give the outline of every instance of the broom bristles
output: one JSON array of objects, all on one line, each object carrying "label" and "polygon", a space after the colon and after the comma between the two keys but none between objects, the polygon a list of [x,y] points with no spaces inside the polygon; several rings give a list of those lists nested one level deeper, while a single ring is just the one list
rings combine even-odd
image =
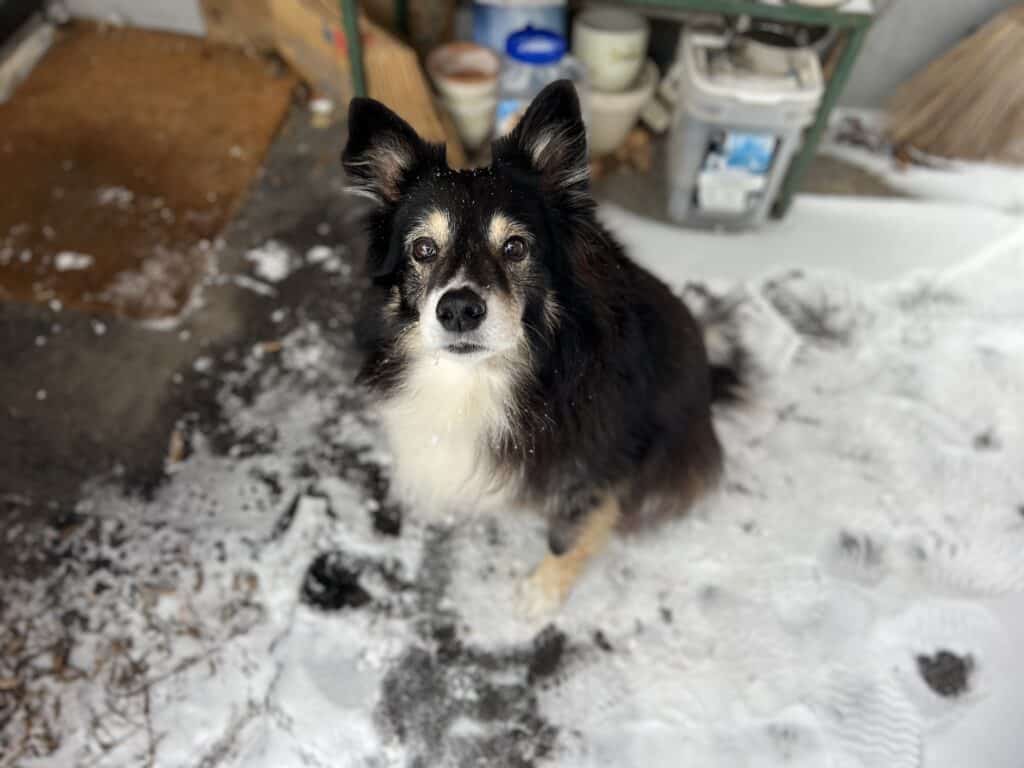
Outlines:
[{"label": "broom bristles", "polygon": [[1024,4],[1019,4],[997,16],[946,54],[930,64],[899,88],[890,104],[888,136],[894,145],[906,144],[931,155],[972,160],[985,160],[1024,164]]}]

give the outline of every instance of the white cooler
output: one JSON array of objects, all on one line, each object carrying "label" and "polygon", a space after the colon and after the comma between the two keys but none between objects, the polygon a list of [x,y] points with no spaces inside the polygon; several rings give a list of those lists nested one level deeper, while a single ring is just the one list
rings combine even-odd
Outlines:
[{"label": "white cooler", "polygon": [[681,37],[674,75],[679,81],[680,94],[669,140],[669,214],[672,219],[688,226],[738,228],[753,227],[765,219],[799,144],[804,128],[813,121],[823,92],[823,79],[817,55],[809,49],[780,49],[741,39],[729,48],[721,36],[688,32]]}]

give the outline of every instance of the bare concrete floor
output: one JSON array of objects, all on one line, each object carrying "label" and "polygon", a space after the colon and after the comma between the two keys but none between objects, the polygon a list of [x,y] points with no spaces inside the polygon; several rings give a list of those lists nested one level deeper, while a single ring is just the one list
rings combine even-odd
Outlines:
[{"label": "bare concrete floor", "polygon": [[[276,287],[276,296],[260,295],[225,278],[250,272],[244,253],[272,238],[301,253],[316,243],[347,244],[350,258],[359,262],[361,250],[352,201],[344,199],[339,159],[344,137],[343,127],[312,128],[305,109],[296,107],[271,149],[264,172],[226,232],[217,256],[217,268],[201,292],[201,304],[173,330],[153,330],[135,322],[25,304],[0,303],[0,436],[0,529],[0,567],[15,560],[7,555],[19,546],[17,531],[71,514],[83,482],[117,479],[128,493],[147,494],[162,481],[170,436],[179,419],[217,416],[210,377],[196,376],[192,362],[208,353],[223,356],[281,336],[310,313],[329,322],[332,303],[357,301],[358,285],[301,269]],[[664,180],[657,171],[648,176],[613,174],[596,185],[597,196],[649,215],[664,215]],[[832,159],[820,158],[809,177],[808,191],[825,194],[888,195],[896,194],[870,175]],[[350,344],[350,328],[338,328],[338,344]]]},{"label": "bare concrete floor", "polygon": [[[0,303],[0,436],[0,528],[9,534],[0,537],[0,568],[15,559],[5,555],[18,547],[18,529],[71,515],[82,484],[92,480],[117,479],[128,493],[147,494],[162,480],[170,436],[177,421],[215,411],[210,378],[197,375],[192,362],[206,355],[229,353],[284,336],[310,310],[330,316],[330,301],[355,301],[350,284],[300,270],[274,288],[276,296],[262,295],[231,281],[231,276],[249,274],[251,266],[243,256],[248,249],[274,238],[299,253],[318,243],[342,243],[358,254],[358,238],[351,201],[343,200],[339,157],[344,137],[343,127],[311,128],[305,109],[296,107],[274,143],[261,176],[227,230],[216,256],[216,266],[201,291],[198,307],[171,330],[154,330],[134,321],[28,304]],[[338,342],[348,343],[347,327]]]},{"label": "bare concrete floor", "polygon": [[[654,146],[654,157],[650,173],[640,174],[633,172],[616,171],[603,178],[595,184],[595,191],[599,198],[607,200],[635,213],[669,222],[667,211],[668,163],[665,158],[665,147],[663,141],[657,141]],[[802,192],[809,194],[880,197],[904,197],[902,193],[892,188],[879,178],[857,167],[831,157],[820,155],[815,159],[805,179]]]}]

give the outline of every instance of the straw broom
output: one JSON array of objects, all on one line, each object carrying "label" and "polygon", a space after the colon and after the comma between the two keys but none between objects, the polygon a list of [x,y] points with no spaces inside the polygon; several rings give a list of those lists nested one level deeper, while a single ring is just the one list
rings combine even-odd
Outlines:
[{"label": "straw broom", "polygon": [[895,146],[908,145],[926,153],[942,157],[1024,164],[1024,4],[1018,4],[998,15],[979,30],[921,71],[899,89],[889,107],[889,138]]}]

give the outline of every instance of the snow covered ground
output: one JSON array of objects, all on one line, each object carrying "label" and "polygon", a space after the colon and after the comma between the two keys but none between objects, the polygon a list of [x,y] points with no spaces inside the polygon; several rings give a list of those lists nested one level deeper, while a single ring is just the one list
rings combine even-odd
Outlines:
[{"label": "snow covered ground", "polygon": [[[1019,215],[1024,214],[1024,170],[1017,168],[993,164],[974,163],[922,157],[927,166],[903,163],[892,157],[884,138],[885,114],[876,110],[840,109],[834,113],[828,134],[820,149],[822,153],[837,158],[874,174],[893,188],[916,198],[983,207]],[[850,142],[852,136],[858,137],[859,141]]]},{"label": "snow covered ground", "polygon": [[935,270],[954,265],[1003,237],[1012,236],[1024,223],[1023,218],[985,208],[915,200],[827,197],[803,196],[784,221],[771,223],[761,230],[735,234],[684,230],[635,215],[621,208],[606,206],[604,218],[613,231],[628,245],[636,258],[667,280],[745,280],[792,268],[843,274],[874,283],[890,281],[918,270]]},{"label": "snow covered ground", "polygon": [[[929,203],[802,199],[791,218],[756,237],[687,233],[607,209],[605,215],[638,257],[680,290],[696,279],[733,307],[735,330],[758,362],[750,405],[718,415],[729,459],[722,490],[656,536],[617,541],[587,575],[563,613],[544,625],[525,620],[515,609],[516,586],[544,551],[539,523],[516,514],[466,516],[447,525],[425,524],[387,500],[388,456],[360,393],[350,386],[356,360],[312,320],[275,345],[257,345],[241,361],[207,360],[199,372],[219,391],[217,422],[183,421],[169,480],[147,501],[97,485],[83,497],[79,511],[37,542],[54,564],[49,579],[0,583],[0,766],[521,766],[898,768],[916,766],[1019,768],[1024,742],[1024,497],[1024,221],[982,208]],[[684,293],[698,307],[709,297],[692,287]],[[274,263],[298,264],[303,254],[286,254]]]},{"label": "snow covered ground", "polygon": [[833,143],[824,146],[825,153],[866,170],[881,178],[893,188],[912,196],[990,208],[1018,215],[1024,214],[1024,175],[1020,170],[998,165],[970,164],[954,161],[935,161],[937,166],[929,168],[911,165],[903,166],[891,158],[857,147]]}]

